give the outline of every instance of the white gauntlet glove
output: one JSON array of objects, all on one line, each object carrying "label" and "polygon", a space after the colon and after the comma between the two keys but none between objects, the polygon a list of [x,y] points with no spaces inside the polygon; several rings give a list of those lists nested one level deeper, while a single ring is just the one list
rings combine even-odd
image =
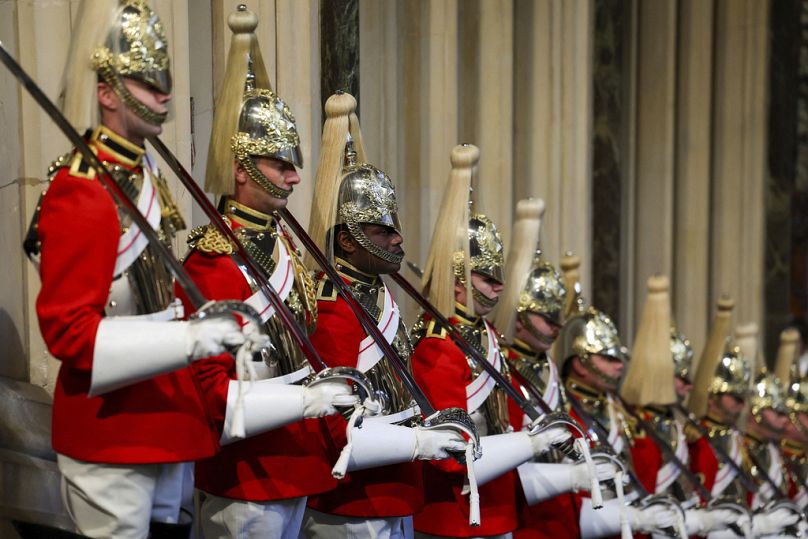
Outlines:
[{"label": "white gauntlet glove", "polygon": [[[187,324],[187,331],[185,336],[187,345],[186,357],[191,361],[222,354],[229,348],[240,346],[245,343],[246,339],[244,332],[233,317],[213,317],[189,322],[177,322],[177,324]],[[261,335],[253,330],[249,330],[250,336]]]},{"label": "white gauntlet glove", "polygon": [[[589,490],[592,483],[588,466],[583,462],[572,465],[571,473],[572,489],[576,491],[583,490]],[[597,476],[599,482],[610,480],[614,478],[617,471],[617,466],[611,462],[595,462],[595,469]]]},{"label": "white gauntlet glove", "polygon": [[755,514],[752,521],[752,530],[755,537],[759,537],[769,535],[773,535],[778,533],[785,528],[794,524],[799,520],[799,516],[785,508],[779,508],[771,511]]},{"label": "white gauntlet glove", "polygon": [[628,515],[631,525],[633,531],[643,533],[652,533],[658,530],[675,526],[677,522],[676,510],[667,506],[659,505],[653,505],[643,508],[628,507]]},{"label": "white gauntlet glove", "polygon": [[358,404],[358,397],[352,394],[350,386],[343,380],[336,380],[332,381],[323,381],[309,387],[304,387],[303,400],[303,418],[318,418],[337,413],[336,406],[347,407]]},{"label": "white gauntlet glove", "polygon": [[530,437],[534,456],[538,457],[550,450],[553,444],[560,444],[573,437],[567,428],[558,426],[560,427],[551,427],[541,432]]},{"label": "white gauntlet glove", "polygon": [[[91,396],[107,392],[185,367],[190,361],[219,354],[225,351],[227,346],[238,346],[244,343],[246,338],[235,319],[227,317],[214,317],[190,322],[180,321],[156,321],[114,317],[103,319],[98,326],[95,343],[90,392]],[[258,335],[249,337],[264,342],[266,337]]]},{"label": "white gauntlet glove", "polygon": [[461,452],[465,449],[466,441],[459,432],[445,429],[425,429],[422,427],[415,427],[411,430],[415,431],[416,445],[414,460],[442,460],[450,457],[449,451]]},{"label": "white gauntlet glove", "polygon": [[685,525],[689,535],[705,535],[709,532],[717,531],[725,529],[731,524],[738,523],[743,517],[736,512],[726,509],[693,508],[695,509],[688,509],[685,513]]}]

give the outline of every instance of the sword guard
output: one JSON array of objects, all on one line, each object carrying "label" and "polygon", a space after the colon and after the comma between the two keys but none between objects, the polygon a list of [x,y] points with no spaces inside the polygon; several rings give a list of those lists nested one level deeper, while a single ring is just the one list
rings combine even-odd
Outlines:
[{"label": "sword guard", "polygon": [[[304,384],[310,387],[329,381],[338,380],[344,380],[351,383],[354,393],[359,397],[359,401],[365,405],[365,409],[377,413],[384,412],[375,397],[375,392],[372,384],[368,377],[361,371],[355,368],[343,366],[324,369],[316,374]],[[357,426],[361,426],[361,418],[357,418]]]},{"label": "sword guard", "polygon": [[[472,455],[475,461],[482,456],[479,433],[473,421],[467,411],[456,407],[442,410],[436,412],[425,419],[422,428],[429,430],[440,429],[444,429],[455,430],[467,435],[472,445]],[[464,452],[453,453],[453,457],[461,464],[467,464]]]}]

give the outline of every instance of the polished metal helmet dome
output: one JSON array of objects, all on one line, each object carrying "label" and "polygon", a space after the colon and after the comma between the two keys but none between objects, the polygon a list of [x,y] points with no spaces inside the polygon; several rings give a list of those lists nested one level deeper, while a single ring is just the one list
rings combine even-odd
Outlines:
[{"label": "polished metal helmet dome", "polygon": [[166,119],[166,115],[154,112],[132,95],[122,82],[122,77],[138,80],[165,94],[170,94],[172,90],[172,80],[167,41],[161,21],[146,0],[122,0],[113,25],[109,32],[105,43],[94,50],[92,61],[93,67],[105,82],[109,84],[131,110],[148,122],[159,125]]},{"label": "polished metal helmet dome", "polygon": [[284,101],[271,90],[250,88],[248,83],[241,109],[238,125],[238,132],[233,136],[231,147],[237,158],[242,159],[248,156],[268,157],[280,160],[301,168],[303,163],[300,141],[293,115]]},{"label": "polished metal helmet dome", "polygon": [[398,215],[398,208],[395,189],[391,180],[384,172],[372,165],[365,163],[356,163],[356,155],[350,142],[346,148],[346,163],[339,189],[338,200],[338,215],[337,224],[344,224],[355,239],[372,254],[386,261],[398,264],[403,259],[402,255],[391,253],[380,248],[370,241],[362,230],[361,224],[375,224],[392,228],[401,235],[401,227]]},{"label": "polished metal helmet dome", "polygon": [[786,393],[779,378],[773,373],[763,370],[756,376],[754,385],[750,396],[751,412],[756,418],[765,408],[770,408],[780,413],[787,414],[788,410],[786,398]]},{"label": "polished metal helmet dome", "polygon": [[[502,240],[493,222],[483,214],[474,214],[469,217],[468,227],[469,249],[469,271],[491,278],[500,283],[504,283],[504,248]],[[456,251],[453,256],[453,270],[456,277],[462,284],[466,286],[465,275],[466,254],[462,251]],[[472,286],[472,295],[477,302],[487,307],[495,307],[497,299],[488,298]]]},{"label": "polished metal helmet dome", "polygon": [[560,327],[562,323],[562,315],[566,301],[566,289],[560,273],[549,263],[541,259],[537,253],[533,266],[526,279],[524,287],[520,294],[517,309],[517,313],[532,313],[539,314]]},{"label": "polished metal helmet dome", "polygon": [[470,271],[492,278],[501,283],[504,283],[504,249],[502,239],[493,222],[483,214],[474,214],[469,219],[468,227],[470,258]]},{"label": "polished metal helmet dome", "polygon": [[609,377],[597,369],[591,361],[591,356],[595,354],[614,358],[626,363],[629,358],[628,351],[621,341],[615,324],[606,314],[590,306],[584,311],[569,318],[562,328],[558,338],[558,346],[557,359],[562,365],[571,358],[577,356],[584,366],[601,378],[612,384],[618,384],[620,380]]},{"label": "polished metal helmet dome", "polygon": [[674,366],[674,375],[692,384],[693,381],[692,362],[694,354],[690,341],[680,332],[675,327],[671,327],[670,345]]},{"label": "polished metal helmet dome", "polygon": [[708,394],[712,395],[729,394],[735,395],[743,399],[747,398],[751,376],[751,370],[748,362],[741,352],[739,348],[734,347],[725,350],[717,365],[712,379],[708,388]]},{"label": "polished metal helmet dome", "polygon": [[802,413],[808,413],[808,379],[805,378],[793,379],[786,391],[786,406],[791,412]]}]

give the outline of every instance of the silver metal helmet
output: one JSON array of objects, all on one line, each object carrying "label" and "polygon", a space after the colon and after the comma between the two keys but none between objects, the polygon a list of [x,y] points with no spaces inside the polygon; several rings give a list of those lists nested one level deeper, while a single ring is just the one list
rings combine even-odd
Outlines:
[{"label": "silver metal helmet", "polygon": [[302,152],[300,148],[300,139],[296,128],[295,119],[285,102],[270,89],[254,89],[254,75],[249,68],[236,134],[231,138],[231,148],[236,158],[251,178],[255,182],[271,195],[276,198],[284,199],[289,197],[291,190],[284,189],[271,182],[257,169],[253,157],[266,157],[282,161],[297,167],[303,167]]},{"label": "silver metal helmet", "polygon": [[93,67],[105,82],[109,84],[129,108],[147,122],[157,125],[163,124],[167,114],[154,112],[130,93],[121,80],[124,77],[140,81],[164,94],[170,94],[172,90],[172,80],[167,41],[161,21],[146,0],[121,0],[120,8],[104,45],[96,48],[92,59]]},{"label": "silver metal helmet", "polygon": [[537,255],[534,259],[533,266],[527,277],[523,290],[520,294],[517,309],[517,313],[537,313],[558,326],[562,325],[562,316],[566,300],[566,289],[561,275],[551,264],[543,260]]},{"label": "silver metal helmet", "polygon": [[396,264],[402,263],[403,255],[392,253],[380,248],[369,240],[362,229],[362,224],[375,224],[392,228],[402,236],[395,190],[392,182],[385,172],[368,163],[356,163],[356,155],[350,142],[346,147],[346,160],[338,195],[338,215],[337,224],[344,224],[354,238],[369,252],[380,259]]},{"label": "silver metal helmet", "polygon": [[671,353],[674,365],[674,372],[675,376],[689,383],[693,383],[693,379],[692,364],[694,353],[691,343],[687,338],[674,327],[671,327],[670,342]]},{"label": "silver metal helmet", "polygon": [[[493,279],[500,283],[504,283],[504,248],[502,240],[493,222],[483,214],[473,214],[469,219],[468,226],[469,248],[469,266],[470,271]],[[456,277],[461,284],[466,285],[465,274],[466,255],[461,251],[456,251],[453,257],[453,270]],[[492,308],[496,305],[498,298],[492,299],[484,295],[472,286],[471,288],[474,299],[481,305]]]},{"label": "silver metal helmet", "polygon": [[751,411],[757,420],[761,420],[760,414],[765,408],[770,408],[780,413],[787,414],[788,410],[786,395],[781,382],[774,373],[763,370],[756,376],[754,385],[750,397]]},{"label": "silver metal helmet", "polygon": [[725,350],[717,366],[709,385],[708,390],[709,395],[731,394],[744,399],[748,396],[751,377],[751,369],[749,363],[738,347],[733,347]]},{"label": "silver metal helmet", "polygon": [[620,380],[609,376],[597,369],[590,359],[592,355],[600,355],[614,358],[626,363],[629,358],[628,351],[621,341],[615,324],[606,314],[590,306],[586,311],[575,315],[566,321],[558,337],[558,355],[557,359],[562,365],[571,358],[577,356],[583,365],[601,379],[615,386],[619,384]]}]

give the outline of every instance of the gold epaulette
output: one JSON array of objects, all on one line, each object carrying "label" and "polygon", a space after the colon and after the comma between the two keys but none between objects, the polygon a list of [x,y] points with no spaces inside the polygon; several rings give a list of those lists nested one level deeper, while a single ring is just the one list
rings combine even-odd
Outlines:
[{"label": "gold epaulette", "polygon": [[338,294],[333,282],[329,279],[324,277],[319,282],[317,286],[317,301],[323,301],[336,302]]},{"label": "gold epaulette", "polygon": [[205,225],[194,228],[190,233],[186,241],[190,249],[199,251],[208,254],[224,254],[228,255],[234,252],[233,247],[229,240],[211,225]]},{"label": "gold epaulette", "polygon": [[701,431],[694,425],[688,421],[685,425],[684,431],[686,439],[688,443],[694,443],[702,437]]},{"label": "gold epaulette", "polygon": [[438,325],[435,320],[431,320],[427,326],[425,334],[425,338],[430,338],[447,339],[448,333],[446,329]]},{"label": "gold epaulette", "polygon": [[60,169],[65,168],[70,164],[72,152],[68,152],[58,157],[52,162],[48,168],[47,173],[48,179],[52,178]]}]

